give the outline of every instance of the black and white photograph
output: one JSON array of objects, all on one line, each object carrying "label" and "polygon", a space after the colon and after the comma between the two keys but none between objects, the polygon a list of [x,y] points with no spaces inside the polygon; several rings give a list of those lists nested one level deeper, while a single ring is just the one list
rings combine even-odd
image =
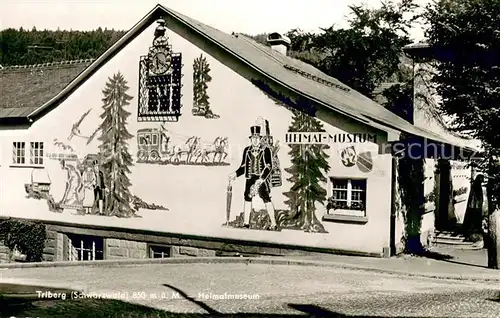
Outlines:
[{"label": "black and white photograph", "polygon": [[500,317],[500,1],[483,0],[273,0],[269,1],[191,0],[98,0],[0,0],[0,318],[144,317]]}]

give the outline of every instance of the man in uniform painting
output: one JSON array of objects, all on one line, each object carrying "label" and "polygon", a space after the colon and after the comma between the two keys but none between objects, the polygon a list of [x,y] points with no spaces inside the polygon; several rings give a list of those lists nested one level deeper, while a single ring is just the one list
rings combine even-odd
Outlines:
[{"label": "man in uniform painting", "polygon": [[244,195],[244,223],[242,227],[249,228],[250,213],[252,209],[252,199],[256,194],[262,199],[265,204],[267,212],[270,218],[272,230],[277,230],[274,207],[271,201],[270,190],[271,192],[270,178],[272,167],[272,154],[270,149],[262,144],[261,126],[252,126],[250,139],[251,145],[246,147],[243,152],[242,162],[237,170],[229,175],[230,182],[245,174],[246,181]]}]

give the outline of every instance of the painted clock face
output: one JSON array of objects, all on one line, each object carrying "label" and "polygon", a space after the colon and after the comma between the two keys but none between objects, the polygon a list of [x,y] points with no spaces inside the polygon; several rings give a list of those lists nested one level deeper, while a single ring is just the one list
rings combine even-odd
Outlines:
[{"label": "painted clock face", "polygon": [[150,70],[155,74],[164,74],[170,69],[171,63],[171,59],[169,55],[165,52],[160,51],[153,54],[151,58]]}]

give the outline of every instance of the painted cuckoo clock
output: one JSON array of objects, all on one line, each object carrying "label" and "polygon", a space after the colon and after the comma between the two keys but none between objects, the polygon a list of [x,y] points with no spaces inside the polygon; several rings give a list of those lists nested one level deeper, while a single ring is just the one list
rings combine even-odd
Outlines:
[{"label": "painted cuckoo clock", "polygon": [[181,53],[173,53],[166,31],[165,20],[161,19],[157,21],[158,25],[155,31],[153,43],[149,50],[148,54],[140,57],[139,72],[139,102],[138,121],[153,121],[155,122],[178,121],[181,114],[181,90],[182,86],[181,81],[182,75],[181,71],[182,65],[182,57]]}]

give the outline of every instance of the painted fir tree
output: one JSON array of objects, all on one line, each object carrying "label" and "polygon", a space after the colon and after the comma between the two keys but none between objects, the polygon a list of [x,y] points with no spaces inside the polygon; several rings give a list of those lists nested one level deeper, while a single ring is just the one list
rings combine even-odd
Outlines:
[{"label": "painted fir tree", "polygon": [[[283,194],[288,198],[285,202],[289,207],[287,214],[279,216],[281,228],[298,229],[308,232],[314,232],[327,233],[315,214],[316,209],[315,207],[316,203],[325,204],[327,197],[327,192],[321,184],[327,181],[325,174],[329,171],[330,167],[327,160],[329,156],[325,151],[329,147],[326,145],[298,145],[292,144],[290,152],[292,167],[284,169],[292,176],[286,180],[292,183],[291,190]],[[317,120],[313,117],[299,111],[294,110],[292,125],[289,128],[289,132],[324,132],[322,123]]]},{"label": "painted fir tree", "polygon": [[126,217],[134,216],[135,212],[130,203],[132,198],[129,189],[131,183],[128,177],[132,163],[132,158],[128,149],[128,140],[133,137],[127,130],[126,125],[127,119],[131,113],[126,110],[132,98],[127,92],[129,88],[122,74],[119,72],[109,79],[103,91],[103,107],[104,111],[100,116],[103,121],[100,127],[101,135],[99,139],[102,143],[100,148],[103,172],[105,176],[106,183],[106,187],[109,191],[105,200],[107,214],[111,216]]},{"label": "painted fir tree", "polygon": [[210,106],[209,98],[207,90],[208,88],[208,84],[212,79],[209,73],[211,71],[207,58],[201,55],[193,61],[193,107],[192,111],[193,115],[209,117],[213,116]]}]

